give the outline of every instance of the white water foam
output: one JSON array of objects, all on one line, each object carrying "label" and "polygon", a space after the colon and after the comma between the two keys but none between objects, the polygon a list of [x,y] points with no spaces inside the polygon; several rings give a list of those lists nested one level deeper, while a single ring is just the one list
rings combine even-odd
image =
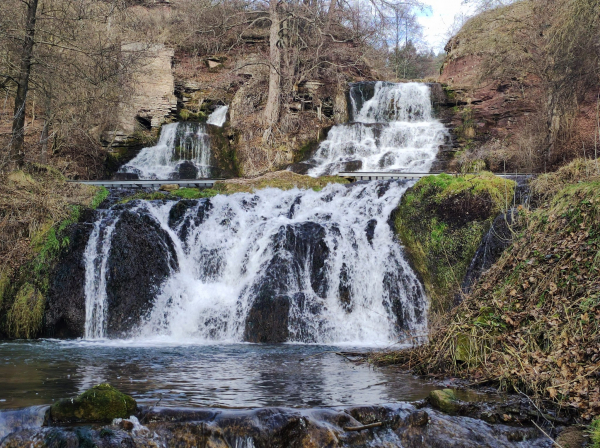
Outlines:
[{"label": "white water foam", "polygon": [[226,105],[222,106],[218,106],[208,118],[207,120],[207,124],[213,125],[221,127],[225,124],[229,107],[229,106]]},{"label": "white water foam", "polygon": [[326,140],[322,142],[310,162],[316,166],[309,170],[308,174],[314,177],[346,171],[428,172],[441,145],[443,145],[448,132],[444,125],[433,117],[429,86],[421,83],[400,83],[396,84],[379,82],[374,85],[374,96],[362,104],[357,104],[354,95],[350,95],[354,122],[335,126],[329,132]]},{"label": "white water foam", "polygon": [[[173,241],[179,264],[161,288],[150,313],[134,334],[138,340],[162,342],[243,342],[246,321],[261,285],[278,266],[297,266],[296,270],[274,271],[283,290],[278,292],[290,298],[288,342],[355,345],[381,345],[397,342],[405,330],[413,334],[423,334],[426,329],[426,298],[421,286],[405,259],[388,221],[407,185],[395,182],[373,182],[368,184],[348,186],[333,184],[320,191],[264,189],[252,194],[219,195],[210,199],[210,208],[203,199],[187,210],[185,218],[173,229],[169,227],[169,213],[173,203],[139,201],[138,207],[160,224]],[[327,252],[321,286],[312,283],[314,245],[326,246]],[[303,249],[303,241],[318,231],[322,238]],[[91,261],[86,258],[86,271],[106,262]],[[289,241],[302,249],[294,255],[286,245]],[[340,282],[347,284],[347,298],[341,298]],[[194,221],[202,207],[205,216],[202,222]],[[98,301],[106,298],[106,292],[96,291]],[[297,230],[308,223],[313,226],[304,231]],[[107,254],[98,254],[97,258],[106,258]],[[274,259],[279,260],[275,266],[270,263]]]}]

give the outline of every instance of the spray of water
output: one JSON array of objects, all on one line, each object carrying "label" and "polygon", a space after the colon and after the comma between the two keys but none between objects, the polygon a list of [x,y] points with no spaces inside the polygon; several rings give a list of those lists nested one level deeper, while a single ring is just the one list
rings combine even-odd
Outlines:
[{"label": "spray of water", "polygon": [[101,216],[96,223],[88,241],[84,255],[84,262],[86,267],[85,276],[85,289],[86,317],[84,335],[86,339],[104,338],[106,332],[107,312],[108,314],[106,287],[108,257],[111,249],[111,239],[119,216],[109,211]]},{"label": "spray of water", "polygon": [[225,105],[223,106],[218,106],[211,115],[207,118],[207,124],[215,125],[216,126],[221,127],[225,124],[229,107],[229,106]]}]

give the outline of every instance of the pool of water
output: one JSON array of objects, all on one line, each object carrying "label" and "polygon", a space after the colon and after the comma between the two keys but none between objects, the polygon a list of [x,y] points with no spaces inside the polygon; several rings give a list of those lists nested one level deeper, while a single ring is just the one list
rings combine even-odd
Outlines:
[{"label": "pool of water", "polygon": [[5,409],[50,404],[57,399],[74,396],[99,383],[106,382],[131,395],[141,404],[165,406],[218,407],[245,408],[270,406],[307,407],[378,404],[422,399],[435,387],[424,381],[390,368],[374,368],[366,364],[357,364],[334,352],[341,351],[366,351],[365,347],[359,349],[312,345],[276,344],[184,345],[144,344],[127,341],[112,341],[100,342],[41,340],[42,341],[0,342],[0,409]]}]

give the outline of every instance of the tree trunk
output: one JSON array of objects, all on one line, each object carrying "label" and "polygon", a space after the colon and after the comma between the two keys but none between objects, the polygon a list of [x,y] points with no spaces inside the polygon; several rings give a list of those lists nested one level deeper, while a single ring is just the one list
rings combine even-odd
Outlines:
[{"label": "tree trunk", "polygon": [[269,86],[267,102],[264,112],[265,123],[268,131],[278,122],[280,111],[281,81],[280,71],[281,69],[281,52],[279,44],[280,19],[278,9],[278,0],[270,0],[269,9],[269,16],[271,21],[269,41],[270,45],[269,63],[270,67],[269,76]]},{"label": "tree trunk", "polygon": [[26,32],[21,56],[21,60],[15,104],[12,131],[12,138],[10,150],[10,160],[18,167],[22,166],[24,162],[24,155],[23,148],[24,140],[25,108],[32,62],[37,7],[38,5],[38,0],[29,0],[27,4]]},{"label": "tree trunk", "polygon": [[333,21],[335,15],[336,9],[337,0],[330,0],[329,8],[328,9],[326,25],[325,30],[324,29],[325,34],[329,34],[330,32],[331,25]]}]

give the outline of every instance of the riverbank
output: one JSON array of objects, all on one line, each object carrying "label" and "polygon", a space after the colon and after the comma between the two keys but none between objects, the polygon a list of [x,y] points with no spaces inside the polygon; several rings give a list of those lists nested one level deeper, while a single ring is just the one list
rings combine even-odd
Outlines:
[{"label": "riverbank", "polygon": [[577,160],[555,172],[541,176],[530,184],[537,207],[531,210],[520,206],[516,223],[513,227],[514,242],[484,275],[461,304],[447,313],[442,325],[432,329],[429,343],[413,349],[381,353],[372,358],[376,365],[399,365],[419,374],[440,377],[450,376],[462,378],[479,385],[493,385],[503,390],[520,392],[528,395],[543,409],[558,408],[568,413],[575,413],[588,422],[600,413],[600,359],[597,323],[600,313],[600,172],[595,162]]}]

